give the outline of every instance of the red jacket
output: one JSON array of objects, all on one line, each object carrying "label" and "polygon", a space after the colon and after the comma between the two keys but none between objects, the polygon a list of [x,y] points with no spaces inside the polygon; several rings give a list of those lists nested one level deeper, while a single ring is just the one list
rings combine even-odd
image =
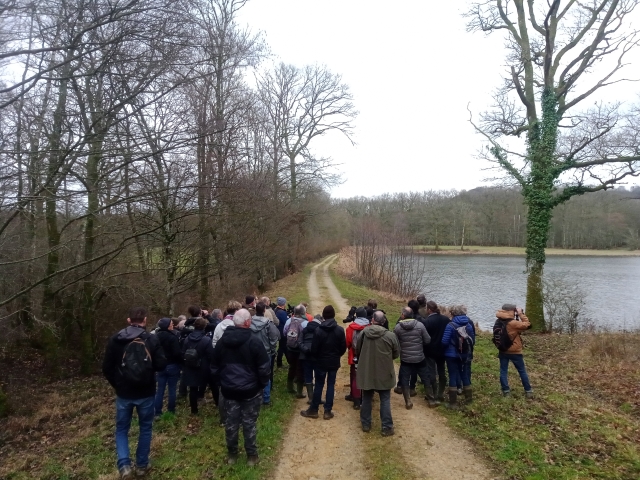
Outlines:
[{"label": "red jacket", "polygon": [[355,345],[353,345],[353,337],[354,331],[361,331],[367,326],[358,324],[354,321],[349,324],[346,331],[346,343],[348,351],[348,361],[349,365],[354,364],[353,358],[354,354]]}]

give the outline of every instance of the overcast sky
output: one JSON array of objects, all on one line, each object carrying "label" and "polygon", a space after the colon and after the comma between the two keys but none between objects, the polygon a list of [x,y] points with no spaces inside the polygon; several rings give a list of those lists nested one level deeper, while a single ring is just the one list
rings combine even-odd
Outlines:
[{"label": "overcast sky", "polygon": [[[309,64],[325,64],[333,73],[339,73],[351,88],[359,114],[355,126],[355,147],[345,138],[336,135],[320,139],[312,148],[318,154],[331,157],[338,162],[344,183],[332,191],[333,196],[342,197],[434,189],[468,189],[488,184],[485,180],[496,174],[485,170],[489,165],[475,156],[483,143],[468,122],[467,104],[476,116],[490,104],[492,90],[500,84],[504,63],[503,41],[500,36],[466,32],[463,14],[469,1],[398,0],[393,2],[376,2],[361,0],[250,0],[241,12],[240,22],[264,33],[275,59],[301,66]],[[633,100],[639,89],[637,84],[613,87],[620,100]],[[640,77],[639,63],[635,63],[625,75]]]}]

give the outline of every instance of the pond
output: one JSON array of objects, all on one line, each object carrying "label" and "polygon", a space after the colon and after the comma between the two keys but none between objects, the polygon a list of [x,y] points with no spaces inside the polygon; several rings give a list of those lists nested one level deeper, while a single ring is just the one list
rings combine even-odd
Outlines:
[{"label": "pond", "polygon": [[[495,312],[505,303],[514,303],[524,308],[526,297],[526,285],[525,262],[524,257],[487,255],[426,255],[425,293],[429,299],[445,305],[464,304],[468,307],[469,317],[484,329],[491,329],[495,320]],[[548,256],[544,275],[559,275],[569,282],[575,282],[586,295],[585,315],[597,326],[615,330],[640,328],[640,257],[624,257]]]}]

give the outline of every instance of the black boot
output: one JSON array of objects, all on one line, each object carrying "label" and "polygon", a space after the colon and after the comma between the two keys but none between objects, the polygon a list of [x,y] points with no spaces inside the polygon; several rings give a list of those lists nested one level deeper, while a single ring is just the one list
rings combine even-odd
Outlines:
[{"label": "black boot", "polygon": [[463,386],[463,391],[465,399],[465,403],[467,404],[471,404],[473,400],[472,390],[472,386],[465,386],[464,388]]},{"label": "black boot", "polygon": [[306,394],[303,392],[304,386],[303,382],[296,382],[296,398],[301,399],[306,398]]},{"label": "black boot", "polygon": [[405,402],[405,406],[407,410],[408,410],[412,409],[413,405],[412,400],[411,402],[410,388],[408,387],[402,387],[402,392]]},{"label": "black boot", "polygon": [[307,383],[309,384],[305,384],[305,385],[307,392],[308,401],[307,404],[311,404],[313,396],[313,384],[311,383]]},{"label": "black boot", "polygon": [[457,410],[458,408],[457,398],[458,394],[457,389],[456,387],[450,387],[449,390],[449,402],[446,407],[453,410]]},{"label": "black boot", "polygon": [[425,397],[426,401],[427,399],[428,405],[431,409],[440,405],[440,402],[436,400],[433,389],[432,385],[431,384],[427,386],[425,386],[426,393]]},{"label": "black boot", "polygon": [[296,392],[296,390],[294,388],[294,380],[292,379],[287,379],[287,392],[295,394]]}]

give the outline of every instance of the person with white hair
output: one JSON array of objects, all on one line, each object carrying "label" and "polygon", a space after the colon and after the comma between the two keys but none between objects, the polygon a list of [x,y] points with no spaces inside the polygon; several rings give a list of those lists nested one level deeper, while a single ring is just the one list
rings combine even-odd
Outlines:
[{"label": "person with white hair", "polygon": [[255,466],[259,461],[257,443],[257,422],[262,402],[262,392],[269,382],[271,366],[270,358],[260,339],[256,338],[250,329],[252,318],[248,310],[243,308],[234,313],[232,326],[228,326],[215,347],[211,373],[217,377],[224,400],[224,407],[226,412],[225,431],[228,454],[227,464],[234,465],[238,458],[238,436],[240,425],[242,424],[245,450],[247,454],[247,466]]}]

